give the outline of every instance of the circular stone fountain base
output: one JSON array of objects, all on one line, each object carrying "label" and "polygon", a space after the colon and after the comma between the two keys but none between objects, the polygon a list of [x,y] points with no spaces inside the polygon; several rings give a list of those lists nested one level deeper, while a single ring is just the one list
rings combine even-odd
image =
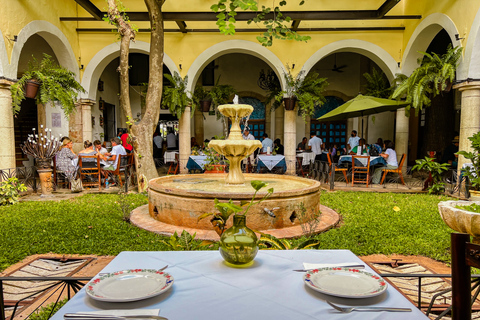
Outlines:
[{"label": "circular stone fountain base", "polygon": [[[218,239],[209,218],[198,221],[198,217],[205,213],[216,212],[214,206],[214,198],[226,203],[230,198],[237,204],[250,201],[255,191],[249,183],[253,180],[258,180],[268,183],[268,186],[257,193],[256,200],[260,199],[265,195],[268,188],[274,188],[274,193],[268,199],[259,204],[253,205],[248,212],[247,226],[256,231],[265,232],[283,238],[297,237],[303,235],[302,224],[311,226],[314,213],[320,211],[320,185],[318,181],[298,177],[266,174],[245,174],[246,183],[242,185],[225,185],[225,174],[198,174],[190,175],[168,176],[154,179],[149,182],[149,197],[148,214],[154,221],[137,223],[136,218],[132,218],[133,223],[143,228],[143,224],[152,225],[155,221],[159,227],[154,231],[166,230],[167,234],[184,230],[196,232],[198,236],[207,239]],[[327,215],[323,214],[328,222],[319,223],[315,231],[319,232],[338,222],[338,215],[332,219],[327,219]],[[134,212],[133,216],[141,216],[145,209],[141,208]],[[268,210],[273,211],[276,217],[266,214]],[[231,226],[231,216],[226,227]]]},{"label": "circular stone fountain base", "polygon": [[[195,228],[182,227],[161,222],[151,217],[148,209],[148,205],[144,205],[133,210],[130,217],[132,224],[142,229],[162,235],[169,236],[173,235],[176,231],[179,236],[184,230],[192,234],[196,234],[195,239],[200,240],[204,240],[219,241],[220,238],[214,230],[210,230]],[[335,226],[339,221],[339,215],[333,210],[327,207],[321,205],[320,207],[321,213],[320,220],[315,229],[315,233],[319,233],[327,230]],[[262,232],[272,235],[278,238],[294,238],[302,236],[304,233],[301,225],[298,225],[281,229],[262,230]],[[248,216],[247,218],[247,226],[248,224]],[[231,226],[230,222],[227,226]]]}]

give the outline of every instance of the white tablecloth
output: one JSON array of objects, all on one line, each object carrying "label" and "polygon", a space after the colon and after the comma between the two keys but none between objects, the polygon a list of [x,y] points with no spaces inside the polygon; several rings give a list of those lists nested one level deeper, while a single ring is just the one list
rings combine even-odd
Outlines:
[{"label": "white tablecloth", "polygon": [[285,156],[281,155],[260,155],[257,157],[259,161],[260,161],[271,171],[278,163],[284,159],[285,159]]},{"label": "white tablecloth", "polygon": [[302,166],[306,166],[315,161],[315,158],[316,154],[312,152],[304,152],[300,153],[297,153],[296,156],[298,158],[303,158],[302,161]]},{"label": "white tablecloth", "polygon": [[175,155],[180,153],[177,151],[166,151],[164,154],[164,161],[165,163],[170,162],[176,162],[176,160]]},{"label": "white tablecloth", "polygon": [[202,155],[193,155],[189,157],[199,166],[203,169],[204,169],[207,157],[208,156]]},{"label": "white tablecloth", "polygon": [[[349,250],[260,250],[253,265],[248,268],[233,268],[226,266],[218,251],[122,252],[108,265],[101,272],[112,272],[126,269],[145,268],[160,268],[168,264],[167,272],[174,277],[174,285],[170,290],[159,296],[142,301],[125,303],[108,303],[95,301],[86,296],[84,288],[79,292],[60,310],[54,315],[53,320],[62,320],[65,313],[106,309],[129,309],[138,308],[149,309],[160,308],[160,315],[172,320],[189,319],[230,320],[261,319],[270,320],[363,319],[367,320],[375,319],[404,320],[427,319],[427,317],[391,286],[381,296],[365,299],[351,299],[330,297],[312,290],[304,285],[303,279],[304,273],[295,272],[291,269],[303,269],[302,262],[320,263],[362,262]],[[355,312],[348,314],[342,314],[335,311],[326,303],[325,299],[345,305],[367,305],[403,307],[412,308],[412,312]],[[366,271],[372,271],[368,266]]]}]

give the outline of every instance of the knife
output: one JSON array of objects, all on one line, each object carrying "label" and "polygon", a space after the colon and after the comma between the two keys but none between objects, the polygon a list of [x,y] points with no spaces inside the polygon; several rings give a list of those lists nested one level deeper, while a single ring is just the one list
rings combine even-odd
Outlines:
[{"label": "knife", "polygon": [[[350,265],[338,266],[338,268],[356,268],[361,269],[365,268],[365,266],[361,264],[357,264],[355,265]],[[320,268],[306,269],[296,269],[292,271],[301,272],[306,272],[317,269],[321,269],[321,266]],[[334,267],[336,266],[332,266],[330,267]],[[323,267],[326,268],[328,267]]]},{"label": "knife", "polygon": [[64,319],[68,319],[83,320],[87,319],[89,320],[93,319],[110,320],[114,320],[135,319],[148,319],[165,320],[169,320],[166,318],[161,316],[149,315],[117,315],[119,316],[113,315],[100,314],[88,313],[68,313],[64,314]]}]

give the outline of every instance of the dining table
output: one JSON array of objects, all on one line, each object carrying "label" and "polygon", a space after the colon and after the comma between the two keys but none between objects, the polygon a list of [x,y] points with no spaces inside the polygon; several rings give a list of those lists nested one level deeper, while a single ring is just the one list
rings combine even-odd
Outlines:
[{"label": "dining table", "polygon": [[[115,272],[127,270],[159,269],[168,265],[164,275],[172,281],[169,289],[156,296],[133,302],[107,302],[95,300],[86,294],[86,290],[90,285],[100,282],[98,274],[53,316],[51,320],[61,320],[66,313],[86,312],[122,309],[139,312],[148,309],[161,309],[157,314],[170,320],[185,319],[207,319],[211,320],[240,319],[288,320],[337,319],[385,319],[394,320],[399,319],[424,320],[428,318],[394,287],[387,285],[379,295],[361,298],[350,296],[351,286],[349,282],[338,284],[346,297],[338,297],[313,290],[304,279],[305,272],[296,272],[292,270],[305,268],[303,263],[328,263],[333,265],[343,263],[363,264],[365,268],[357,272],[369,272],[375,279],[379,276],[366,264],[349,250],[260,250],[253,263],[247,267],[232,267],[226,264],[218,251],[125,251],[116,256],[100,273],[108,273],[106,277]],[[326,301],[341,305],[411,308],[411,312],[357,311],[350,313],[342,313],[332,308]],[[120,281],[115,285],[123,285]]]},{"label": "dining table", "polygon": [[191,155],[188,160],[187,163],[186,168],[189,170],[204,170],[207,157],[206,155]]},{"label": "dining table", "polygon": [[[386,160],[383,157],[379,156],[370,156],[370,166],[381,165],[382,165],[386,166],[387,164]],[[343,164],[352,162],[352,155],[342,155],[344,156],[340,156],[338,162],[338,166],[340,166]],[[360,162],[359,164],[363,166],[366,166],[366,163],[364,163]],[[360,161],[364,159],[362,159],[357,159],[357,161]]]},{"label": "dining table", "polygon": [[260,172],[261,168],[265,167],[270,171],[271,171],[275,168],[279,168],[284,170],[282,171],[285,172],[287,168],[286,165],[285,156],[283,155],[270,155],[264,154],[266,155],[258,155],[257,158],[257,171]]},{"label": "dining table", "polygon": [[302,158],[302,166],[307,166],[311,163],[315,161],[316,154],[312,152],[297,152],[296,155],[297,158]]}]

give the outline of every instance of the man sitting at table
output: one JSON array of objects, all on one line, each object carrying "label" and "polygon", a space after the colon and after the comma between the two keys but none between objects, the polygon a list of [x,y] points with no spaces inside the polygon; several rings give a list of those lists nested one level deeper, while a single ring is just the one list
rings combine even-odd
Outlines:
[{"label": "man sitting at table", "polygon": [[176,139],[177,140],[176,136],[174,133],[172,128],[170,128],[168,129],[169,133],[168,133],[166,138],[167,142],[167,150],[175,150],[179,149],[177,147]]},{"label": "man sitting at table", "polygon": [[397,155],[394,149],[395,147],[394,143],[393,142],[389,140],[385,140],[384,143],[386,150],[384,153],[380,154],[386,161],[387,162],[387,166],[376,168],[372,178],[372,183],[377,184],[379,184],[381,180],[382,172],[383,169],[397,169],[398,167]]},{"label": "man sitting at table", "polygon": [[359,140],[359,145],[354,147],[351,151],[350,154],[351,155],[369,155],[368,149],[365,139],[363,139],[363,138]]},{"label": "man sitting at table", "polygon": [[120,157],[120,155],[125,155],[127,154],[125,149],[121,144],[121,140],[117,137],[110,139],[112,145],[112,149],[110,153],[106,153],[105,155],[99,155],[99,158],[102,159],[107,162],[107,164],[102,170],[102,172],[103,176],[107,178],[109,174],[109,171],[115,171],[117,167],[119,161],[118,157]]},{"label": "man sitting at table", "polygon": [[323,142],[321,138],[317,137],[315,131],[311,131],[311,138],[308,143],[308,149],[310,149],[316,155],[315,157],[315,161],[321,161],[322,150],[323,146]]},{"label": "man sitting at table", "polygon": [[263,135],[262,148],[263,153],[265,153],[273,151],[273,141],[269,138],[267,133],[264,133]]},{"label": "man sitting at table", "polygon": [[297,145],[297,150],[302,151],[308,150],[307,149],[308,145],[307,142],[308,142],[306,137],[303,137],[302,141]]}]

